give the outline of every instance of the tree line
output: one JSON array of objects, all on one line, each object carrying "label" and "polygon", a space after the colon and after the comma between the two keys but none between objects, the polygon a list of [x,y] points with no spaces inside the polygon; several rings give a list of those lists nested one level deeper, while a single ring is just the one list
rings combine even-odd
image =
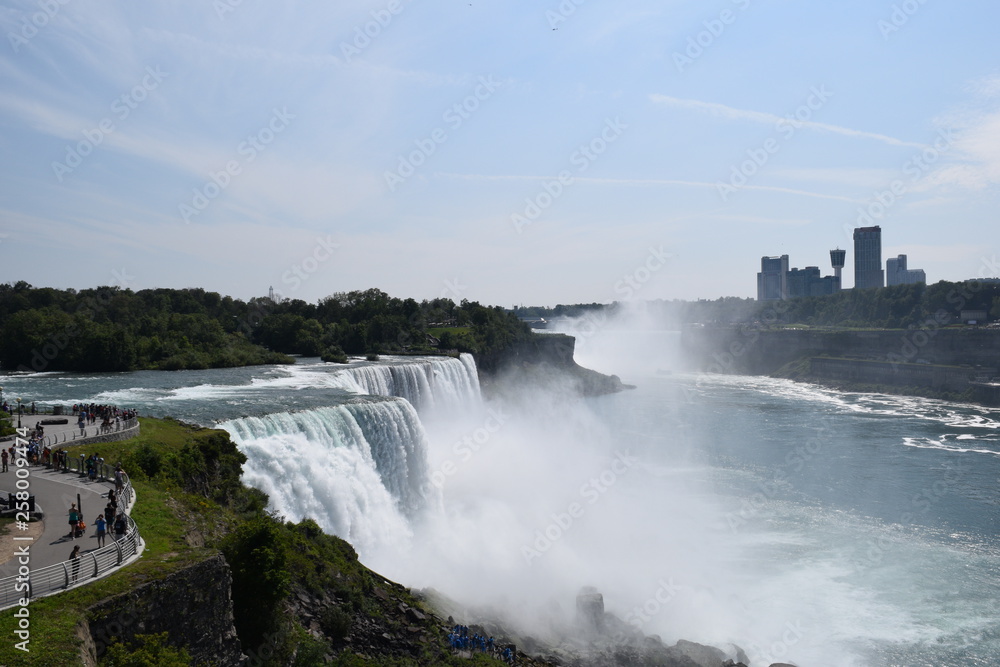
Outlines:
[{"label": "tree line", "polygon": [[346,361],[346,355],[393,353],[433,353],[448,350],[477,352],[498,351],[531,333],[529,328],[500,307],[489,307],[464,300],[458,305],[450,299],[416,300],[394,298],[377,289],[335,293],[313,304],[301,300],[257,298],[244,301],[201,289],[151,289],[136,291],[110,286],[79,290],[32,287],[24,281],[0,285],[0,367],[6,370],[59,371],[106,371],[194,369],[294,362],[289,355],[320,356],[330,360]]},{"label": "tree line", "polygon": [[1000,314],[1000,283],[989,280],[971,280],[962,282],[941,281],[932,285],[916,284],[867,289],[848,289],[829,295],[761,302],[750,298],[725,297],[713,300],[684,301],[680,300],[656,300],[630,304],[625,303],[561,305],[554,307],[521,307],[513,309],[517,315],[535,318],[579,318],[600,322],[618,315],[634,314],[637,308],[649,319],[667,327],[678,327],[689,324],[731,325],[735,324],[800,325],[823,327],[902,329],[921,326],[931,319],[946,324],[958,322],[962,311],[986,311],[988,319],[996,319]]}]

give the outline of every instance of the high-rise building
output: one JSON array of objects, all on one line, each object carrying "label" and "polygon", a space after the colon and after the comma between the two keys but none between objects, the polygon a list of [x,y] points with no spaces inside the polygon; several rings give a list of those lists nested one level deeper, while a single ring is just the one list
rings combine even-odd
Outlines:
[{"label": "high-rise building", "polygon": [[808,266],[803,269],[793,268],[788,271],[787,279],[788,298],[793,298],[815,296],[822,296],[832,294],[839,289],[839,280],[834,276],[821,277],[820,267]]},{"label": "high-rise building", "polygon": [[853,237],[854,244],[855,280],[854,288],[859,289],[885,286],[884,274],[881,257],[881,230],[879,226],[855,228]]},{"label": "high-rise building", "polygon": [[921,269],[915,269],[911,270],[907,268],[907,257],[904,253],[894,258],[886,259],[886,284],[889,286],[907,284],[926,283],[926,273]]},{"label": "high-rise building", "polygon": [[886,260],[886,282],[887,286],[891,286],[901,284],[899,277],[900,271],[905,272],[907,265],[907,259],[906,255],[900,255],[895,258],[890,258]]},{"label": "high-rise building", "polygon": [[837,289],[840,289],[842,278],[842,269],[844,268],[846,261],[846,250],[842,250],[838,248],[830,251],[831,263],[834,270],[834,276],[837,282]]},{"label": "high-rise building", "polygon": [[787,279],[789,259],[788,255],[783,255],[779,257],[761,257],[761,272],[757,274],[758,301],[781,300],[788,298],[788,290]]}]

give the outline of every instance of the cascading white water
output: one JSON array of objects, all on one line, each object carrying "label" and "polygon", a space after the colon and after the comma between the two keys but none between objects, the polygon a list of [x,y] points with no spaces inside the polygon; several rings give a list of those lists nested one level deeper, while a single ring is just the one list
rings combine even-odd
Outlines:
[{"label": "cascading white water", "polygon": [[271,507],[290,519],[314,518],[325,529],[353,542],[362,550],[404,544],[410,535],[409,520],[427,507],[439,504],[439,495],[428,483],[427,440],[415,409],[404,399],[355,399],[343,405],[236,419],[219,425],[229,433],[249,459],[244,467],[244,482],[268,493]]},{"label": "cascading white water", "polygon": [[363,396],[340,405],[269,414],[261,417],[246,417],[221,423],[248,457],[243,481],[268,493],[271,507],[291,519],[314,517],[325,529],[351,541],[362,553],[384,548],[404,548],[410,536],[410,522],[425,509],[440,509],[440,490],[431,484],[427,452],[427,439],[415,406],[423,412],[446,411],[480,403],[479,383],[474,359],[466,353],[459,358],[386,358],[383,362],[332,369],[327,365],[307,366],[295,374],[295,386],[335,386]]},{"label": "cascading white water", "polygon": [[335,375],[348,381],[340,384],[345,388],[362,394],[399,397],[407,400],[419,410],[451,410],[479,402],[480,390],[477,371],[473,357],[468,354],[462,354],[459,359],[447,357],[424,358],[399,362],[399,358],[390,358],[389,363],[353,366],[340,371]]},{"label": "cascading white water", "polygon": [[[492,605],[534,638],[561,637],[558,620],[572,621],[574,597],[583,584],[601,589],[607,609],[643,632],[745,648],[755,666],[779,662],[837,667],[1000,664],[996,480],[1000,475],[1000,414],[994,409],[908,397],[850,394],[775,379],[687,374],[671,364],[679,358],[678,335],[612,331],[582,333],[577,349],[589,367],[622,372],[638,389],[592,400],[559,393],[558,384],[519,382],[477,409],[471,402],[420,420],[405,400],[350,396],[364,391],[345,367],[305,360],[293,366],[118,374],[5,376],[5,391],[55,405],[117,399],[147,415],[172,416],[208,426],[222,420],[248,457],[246,481],[270,494],[273,507],[291,519],[308,516],[354,543],[364,564],[407,586],[431,586],[471,606]],[[443,360],[439,381],[429,387],[445,396],[466,391],[446,373],[465,373],[460,360]],[[402,498],[418,498],[427,457],[434,496],[423,496],[425,512]],[[424,359],[384,358],[380,365],[428,364]]]}]

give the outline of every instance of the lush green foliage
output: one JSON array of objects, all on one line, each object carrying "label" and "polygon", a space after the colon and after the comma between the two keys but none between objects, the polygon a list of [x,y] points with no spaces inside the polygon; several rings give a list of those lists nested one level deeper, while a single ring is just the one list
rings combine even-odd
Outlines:
[{"label": "lush green foliage", "polygon": [[4,436],[12,434],[16,431],[15,426],[8,413],[0,411],[0,436]]},{"label": "lush green foliage", "polygon": [[108,286],[78,291],[33,288],[22,281],[14,285],[0,284],[0,363],[5,369],[104,371],[120,371],[144,368],[168,370],[191,368],[226,367],[273,363],[291,363],[287,356],[266,350],[251,339],[252,328],[240,324],[249,317],[249,304],[199,289],[177,290],[156,289],[135,292]]},{"label": "lush green foliage", "polygon": [[794,299],[778,304],[773,303],[759,304],[756,317],[763,322],[772,321],[786,324],[799,323],[815,326],[838,326],[862,328],[905,328],[922,325],[930,320],[940,325],[957,322],[962,310],[983,310],[995,316],[1000,314],[1000,285],[980,282],[953,283],[942,281],[932,285],[919,284],[860,290],[845,290],[830,296]]},{"label": "lush green foliage", "polygon": [[131,645],[116,643],[110,646],[104,660],[104,664],[108,667],[188,667],[191,663],[190,657],[185,648],[175,648],[167,644],[167,632],[151,635],[136,635],[136,641]]},{"label": "lush green foliage", "polygon": [[[518,338],[530,335],[530,330],[512,314],[465,300],[459,305],[448,299],[426,301],[392,298],[377,289],[334,294],[312,305],[300,300],[257,298],[244,302],[200,289],[158,289],[137,291],[108,286],[78,291],[34,288],[22,281],[14,285],[0,284],[0,365],[7,369],[105,371],[144,369],[176,370],[291,362],[288,354],[319,356],[332,361],[345,360],[347,355],[411,352],[432,353],[440,349],[474,352],[498,351]],[[445,332],[436,340],[428,336],[428,327]]]},{"label": "lush green foliage", "polygon": [[276,631],[280,619],[279,604],[288,592],[289,576],[286,568],[287,553],[280,524],[263,513],[240,525],[235,531],[226,536],[221,545],[222,550],[231,568],[233,580],[232,588],[234,617],[237,632],[246,647],[255,651],[266,637]]}]

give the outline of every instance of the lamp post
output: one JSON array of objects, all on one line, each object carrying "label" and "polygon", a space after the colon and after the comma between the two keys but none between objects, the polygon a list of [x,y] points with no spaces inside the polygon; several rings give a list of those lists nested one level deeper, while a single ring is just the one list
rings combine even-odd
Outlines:
[{"label": "lamp post", "polygon": [[[0,386],[0,406],[4,405],[3,404],[3,388],[4,387]],[[1,410],[3,408],[1,407],[0,407]]]},{"label": "lamp post", "polygon": [[18,429],[22,428],[21,427],[21,404],[22,400],[20,397],[16,398],[18,415]]}]

